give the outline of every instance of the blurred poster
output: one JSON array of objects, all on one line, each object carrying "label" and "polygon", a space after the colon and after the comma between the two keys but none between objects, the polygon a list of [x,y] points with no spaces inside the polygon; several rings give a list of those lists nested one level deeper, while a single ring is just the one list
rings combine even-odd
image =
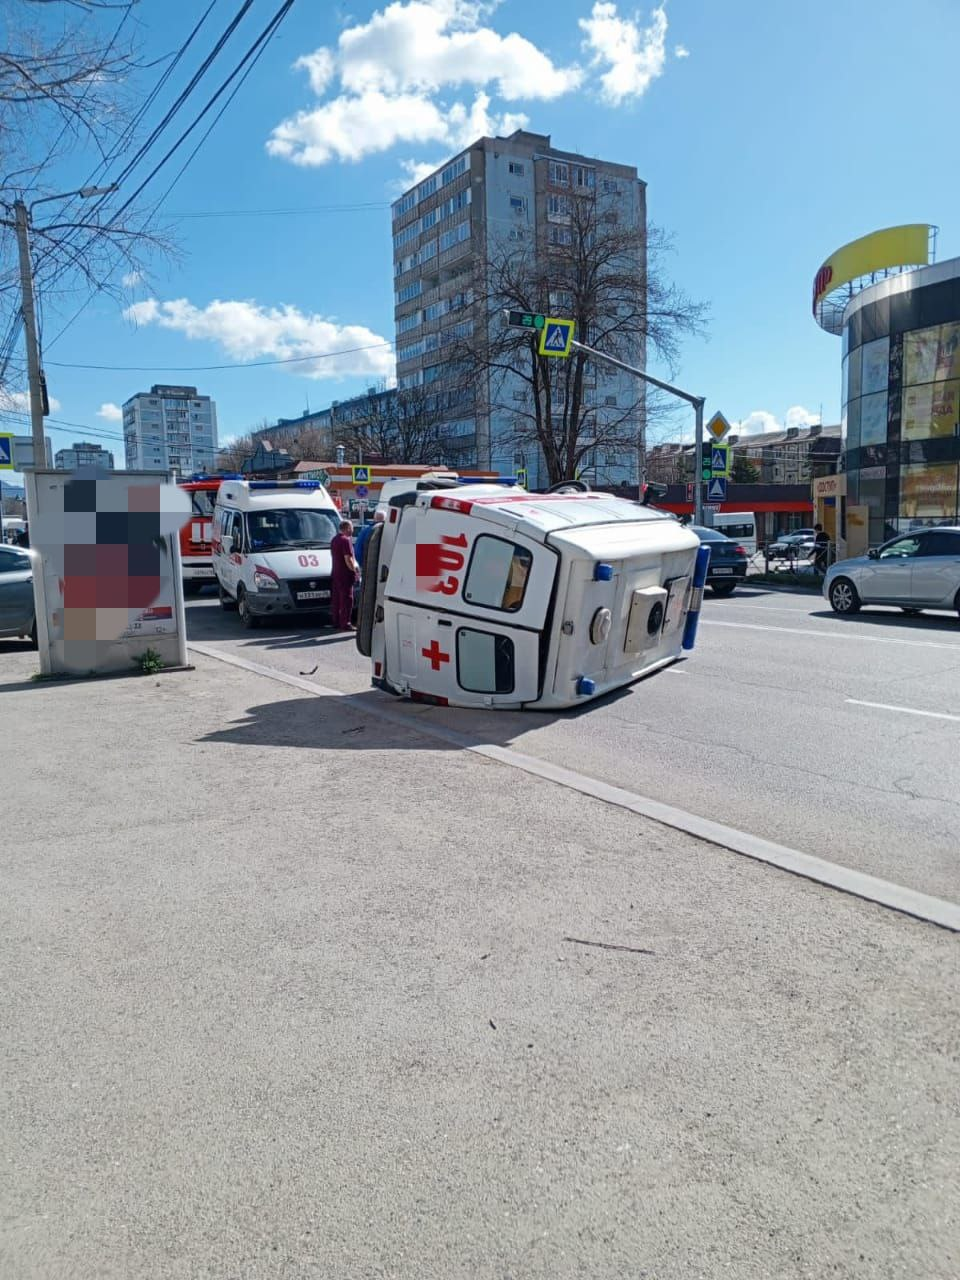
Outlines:
[{"label": "blurred poster", "polygon": [[860,446],[885,444],[887,439],[887,392],[883,392],[862,397],[860,403]]},{"label": "blurred poster", "polygon": [[904,337],[904,381],[911,385],[956,378],[960,378],[960,323],[953,322],[907,333]]},{"label": "blurred poster", "polygon": [[865,395],[887,391],[888,376],[890,341],[888,337],[884,337],[863,345],[862,353],[861,394]]},{"label": "blurred poster", "polygon": [[903,517],[914,518],[954,519],[957,514],[958,465],[954,463],[939,464],[920,464],[904,466],[901,470],[901,513]]},{"label": "blurred poster", "polygon": [[903,395],[903,413],[901,438],[905,440],[920,440],[933,437],[952,436],[957,433],[957,425],[960,420],[960,381],[954,380],[945,382],[905,388]]}]

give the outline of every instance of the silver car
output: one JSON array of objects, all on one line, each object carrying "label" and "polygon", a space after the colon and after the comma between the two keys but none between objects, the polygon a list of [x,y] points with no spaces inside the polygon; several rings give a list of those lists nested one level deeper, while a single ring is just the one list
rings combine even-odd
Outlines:
[{"label": "silver car", "polygon": [[822,592],[836,613],[845,614],[855,613],[864,605],[897,605],[907,614],[915,615],[928,608],[960,611],[960,527],[938,527],[918,530],[895,538],[864,556],[837,562],[827,571]]},{"label": "silver car", "polygon": [[30,554],[21,548],[0,545],[0,637],[27,637],[36,645],[36,628],[32,574],[33,564]]}]

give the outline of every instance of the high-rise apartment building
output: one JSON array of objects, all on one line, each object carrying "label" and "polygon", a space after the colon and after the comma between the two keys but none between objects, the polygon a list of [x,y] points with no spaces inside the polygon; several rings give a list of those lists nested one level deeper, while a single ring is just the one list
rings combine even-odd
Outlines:
[{"label": "high-rise apartment building", "polygon": [[114,470],[114,454],[106,450],[100,445],[86,442],[75,442],[71,447],[58,450],[55,456],[55,465],[57,470],[77,470],[81,468],[92,467],[107,470]]},{"label": "high-rise apartment building", "polygon": [[216,405],[209,396],[198,394],[196,387],[153,385],[149,393],[137,393],[123,404],[123,424],[126,465],[128,469],[166,472],[173,470],[182,475],[213,471],[215,464],[217,445]]},{"label": "high-rise apartment building", "polygon": [[[481,373],[459,367],[464,342],[482,342],[491,328],[507,321],[489,310],[499,282],[491,277],[511,255],[526,258],[525,270],[535,272],[571,244],[571,210],[578,196],[596,205],[598,223],[637,232],[637,267],[640,280],[645,264],[646,218],[645,186],[634,168],[555,149],[549,137],[520,130],[505,138],[482,138],[403,195],[392,206],[398,388],[426,387],[434,390],[444,416],[445,455],[450,464],[496,469],[506,474],[523,465],[532,484],[546,484],[547,474],[541,451],[531,442],[529,426],[519,426],[523,413],[529,423],[531,384],[501,369]],[[598,425],[615,421],[621,440],[634,439],[640,430],[644,396],[638,380],[596,363],[588,364],[584,397]],[[580,470],[595,483],[624,483],[637,479],[636,449],[622,446],[612,449],[597,448]],[[642,337],[618,351],[620,357],[643,368],[646,354]],[[564,316],[571,301],[560,293],[548,300],[556,315]]]}]

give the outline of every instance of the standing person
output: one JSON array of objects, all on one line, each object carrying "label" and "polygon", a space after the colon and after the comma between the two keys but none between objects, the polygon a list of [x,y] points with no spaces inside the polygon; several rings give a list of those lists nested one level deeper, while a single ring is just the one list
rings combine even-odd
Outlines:
[{"label": "standing person", "polygon": [[826,575],[829,549],[829,536],[819,522],[814,527],[815,534],[814,545],[814,566],[816,571],[822,575]]},{"label": "standing person", "polygon": [[358,568],[351,536],[354,528],[349,520],[341,520],[338,533],[331,542],[332,569],[332,584],[331,607],[333,626],[340,630],[356,630],[351,621],[354,589],[358,576]]}]

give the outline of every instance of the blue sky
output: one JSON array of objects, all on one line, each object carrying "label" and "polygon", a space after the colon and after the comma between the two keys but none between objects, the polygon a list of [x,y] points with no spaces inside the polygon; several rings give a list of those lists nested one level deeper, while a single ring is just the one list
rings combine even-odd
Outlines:
[{"label": "blue sky", "polygon": [[[228,364],[393,340],[389,203],[411,166],[438,163],[478,135],[481,124],[513,126],[518,115],[561,147],[635,165],[648,183],[649,215],[675,238],[669,272],[688,293],[710,305],[709,340],[687,342],[674,378],[734,419],[839,417],[840,341],[820,332],[809,313],[813,275],[832,249],[875,228],[911,220],[940,224],[939,259],[960,254],[960,218],[951,218],[960,185],[953,149],[960,7],[955,0],[812,0],[668,0],[661,10],[583,0],[505,0],[494,6],[459,0],[401,0],[389,6],[362,1],[297,0],[283,27],[166,203],[163,212],[179,240],[181,256],[127,289],[141,324],[102,294],[57,342],[50,341],[78,304],[45,307],[46,371],[57,418],[120,437],[109,408],[153,382],[191,382],[217,400],[221,439],[360,391],[390,369],[389,351],[375,350],[314,364],[188,372],[172,366]],[[143,0],[137,12],[146,56],[157,56],[178,46],[200,11],[196,0]],[[273,13],[279,0],[258,0],[208,84],[216,85]],[[237,0],[218,0],[198,46],[206,49],[237,8]],[[170,366],[167,372],[111,372],[58,367],[53,363]],[[55,450],[90,432],[49,424]],[[62,166],[63,189],[86,177],[84,157]],[[222,216],[221,210],[313,210],[290,215]],[[150,191],[159,195],[178,166],[170,165]],[[122,442],[104,438],[122,466]]]}]

